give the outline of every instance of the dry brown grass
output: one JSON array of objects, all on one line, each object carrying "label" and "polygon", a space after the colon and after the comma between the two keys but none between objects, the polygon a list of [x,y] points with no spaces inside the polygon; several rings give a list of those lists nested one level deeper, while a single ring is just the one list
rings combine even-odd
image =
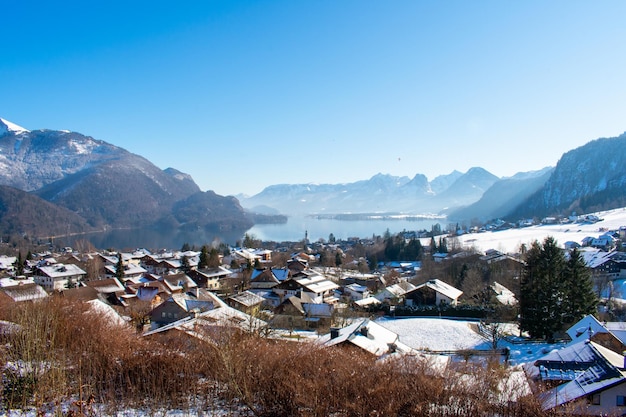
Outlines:
[{"label": "dry brown grass", "polygon": [[214,328],[199,338],[176,332],[145,338],[138,336],[132,328],[121,328],[103,316],[87,313],[85,304],[73,304],[60,298],[38,303],[20,305],[4,313],[2,318],[19,324],[20,330],[6,337],[0,351],[3,363],[20,361],[34,365],[34,369],[24,375],[12,375],[4,370],[3,405],[8,408],[60,409],[60,405],[74,402],[73,415],[91,415],[93,402],[108,406],[110,412],[130,407],[139,407],[156,412],[163,409],[208,410],[217,399],[242,406],[255,416],[482,416],[499,415],[507,417],[545,415],[532,397],[512,403],[499,404],[494,402],[498,373],[488,369],[471,371],[471,384],[456,374],[436,375],[429,366],[412,358],[405,358],[394,361],[381,361],[359,350],[343,348],[330,349],[303,342],[278,341],[227,329]]}]

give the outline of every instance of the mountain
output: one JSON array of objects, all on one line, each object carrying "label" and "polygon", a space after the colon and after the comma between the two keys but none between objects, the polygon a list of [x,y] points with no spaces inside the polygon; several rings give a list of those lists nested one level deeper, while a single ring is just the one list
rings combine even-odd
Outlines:
[{"label": "mountain", "polygon": [[67,209],[58,206],[24,191],[10,187],[0,185],[0,230],[3,235],[23,235],[45,237],[90,231],[95,230],[80,216]]},{"label": "mountain", "polygon": [[564,154],[558,162],[552,174],[543,187],[518,206],[511,214],[513,218],[541,216],[558,214],[585,213],[619,207],[626,206],[626,168],[624,164],[626,160],[626,132],[618,137],[597,139]]},{"label": "mountain", "polygon": [[464,174],[460,176],[449,186],[441,191],[435,196],[435,200],[439,202],[444,207],[457,207],[471,204],[480,199],[486,190],[492,186],[500,178],[479,167],[473,167]]},{"label": "mountain", "polygon": [[500,179],[487,189],[481,198],[476,202],[468,206],[457,209],[448,213],[448,218],[452,221],[456,221],[461,222],[475,220],[482,222],[492,219],[507,217],[512,211],[530,196],[542,187],[547,181],[554,169],[553,167],[548,167],[541,170],[521,173],[518,173],[511,177]]},{"label": "mountain", "polygon": [[[208,199],[190,176],[172,168],[161,170],[146,159],[106,142],[74,132],[47,130],[27,130],[0,118],[0,184],[27,191],[47,201],[72,212],[84,219],[88,228],[125,228],[167,224],[175,226],[179,224],[173,209],[180,211],[180,205],[187,201],[192,205],[199,218],[195,220],[186,217],[184,223],[190,223],[196,221],[198,225],[227,228],[251,226],[251,222],[235,198],[212,195]],[[196,195],[197,200],[187,200]]]},{"label": "mountain", "polygon": [[440,193],[433,192],[433,186],[423,174],[417,174],[411,179],[405,176],[401,177],[378,173],[369,179],[346,184],[285,184],[269,186],[254,196],[240,199],[242,205],[251,210],[256,207],[272,208],[288,215],[359,213],[399,213],[416,214],[439,213],[446,208],[455,207],[470,204],[478,200],[486,189],[499,178],[481,168],[473,168],[464,174],[455,171],[449,175],[438,177],[434,186]]}]

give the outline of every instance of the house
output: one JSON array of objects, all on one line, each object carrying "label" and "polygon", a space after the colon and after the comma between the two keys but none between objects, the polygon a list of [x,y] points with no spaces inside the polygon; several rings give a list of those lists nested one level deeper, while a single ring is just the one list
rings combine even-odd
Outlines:
[{"label": "house", "polygon": [[565,410],[569,413],[591,415],[621,415],[626,407],[626,373],[624,367],[624,356],[591,341],[583,340],[558,350],[554,350],[533,363],[525,365],[525,371],[529,377],[554,387],[538,395],[544,410]]},{"label": "house", "polygon": [[389,302],[395,300],[399,301],[403,299],[404,295],[408,292],[413,290],[417,287],[407,281],[402,281],[398,283],[387,287],[377,294],[375,296],[376,299],[382,302]]},{"label": "house", "polygon": [[205,268],[192,270],[188,272],[188,276],[201,288],[205,288],[212,291],[218,291],[221,287],[221,281],[231,275],[233,272],[228,269],[220,266],[216,268]]},{"label": "house", "polygon": [[339,301],[333,292],[340,287],[339,286],[322,275],[319,274],[298,278],[293,278],[300,287],[300,291],[302,295],[307,295],[313,303],[331,303]]},{"label": "house", "polygon": [[[129,281],[133,282],[137,282],[147,271],[137,263],[132,262],[124,263],[124,271],[122,279],[125,282]],[[115,264],[105,264],[105,273],[108,278],[116,277],[117,264],[117,260]]]},{"label": "house", "polygon": [[65,289],[58,292],[58,294],[67,300],[85,302],[93,301],[99,299],[100,294],[94,288],[86,286],[81,286],[69,289]]},{"label": "house", "polygon": [[367,309],[378,305],[382,303],[375,297],[370,296],[361,300],[354,301],[354,305],[355,305],[357,309]]},{"label": "house", "polygon": [[400,342],[398,335],[375,322],[368,319],[361,319],[350,325],[340,329],[332,328],[329,334],[320,337],[316,342],[326,347],[342,346],[355,347],[365,351],[377,357],[394,353],[406,354],[414,352],[412,348]]},{"label": "house", "polygon": [[289,278],[290,271],[286,268],[266,268],[262,269],[254,269],[250,278],[250,289],[255,290],[265,290],[270,289]]},{"label": "house", "polygon": [[23,283],[16,285],[4,286],[0,288],[0,304],[14,303],[28,301],[35,301],[47,297],[48,293],[40,285],[33,283]]},{"label": "house", "polygon": [[425,283],[418,286],[414,289],[405,293],[405,305],[409,306],[418,305],[416,306],[429,305],[438,305],[442,304],[457,305],[458,299],[463,293],[463,292],[448,284],[437,279],[433,279],[428,281]]},{"label": "house", "polygon": [[[320,304],[307,302],[307,296],[303,299],[296,296],[291,296],[282,303],[275,309],[275,313],[286,316],[291,316],[289,322],[298,326],[307,327],[318,327],[322,325],[330,325],[335,309],[333,304]],[[294,322],[293,317],[297,316],[300,320]]]},{"label": "house", "polygon": [[307,259],[299,258],[301,257],[297,257],[291,259],[287,261],[287,268],[294,274],[301,272],[308,269],[309,267],[309,263]]},{"label": "house", "polygon": [[607,252],[600,249],[594,249],[581,251],[583,258],[595,277],[604,277],[610,280],[626,278],[626,253],[614,250]]},{"label": "house", "polygon": [[267,328],[267,323],[264,321],[251,316],[229,306],[212,293],[207,292],[208,297],[212,297],[213,308],[199,313],[187,316],[175,321],[157,328],[156,327],[143,334],[145,337],[172,331],[178,331],[188,336],[197,338],[210,343],[210,335],[215,333],[215,329],[218,329],[220,334],[224,328],[236,329],[245,332],[258,332]]},{"label": "house", "polygon": [[252,315],[256,315],[260,309],[261,304],[264,302],[264,298],[252,292],[248,291],[244,291],[232,296],[227,299],[227,303],[230,307],[235,308],[247,314]]},{"label": "house", "polygon": [[176,293],[181,292],[188,291],[192,290],[198,286],[188,275],[182,272],[178,272],[180,273],[169,274],[161,276],[158,280],[164,283],[165,285],[171,293]]},{"label": "house", "polygon": [[1,256],[0,257],[0,270],[11,272],[15,269],[14,265],[15,261],[16,263],[17,257],[13,256],[9,256],[3,255]]},{"label": "house", "polygon": [[152,328],[157,328],[174,322],[180,319],[196,315],[204,311],[211,310],[215,305],[213,297],[197,297],[190,294],[179,293],[172,295],[152,310],[150,314]]},{"label": "house", "polygon": [[61,290],[76,284],[84,279],[87,273],[77,266],[72,264],[67,264],[55,263],[50,265],[43,265],[38,267],[34,274],[35,283],[41,285],[45,290],[50,291]]},{"label": "house", "polygon": [[362,300],[370,296],[370,290],[365,286],[354,283],[344,287],[344,295],[348,296],[352,301]]},{"label": "house", "polygon": [[494,249],[490,249],[485,252],[485,255],[484,255],[479,258],[480,260],[485,262],[488,264],[502,260],[506,259],[507,255],[501,252]]},{"label": "house", "polygon": [[125,288],[119,281],[117,278],[110,278],[106,279],[85,281],[85,285],[93,288],[99,293],[106,297],[113,294],[121,294],[125,292]]},{"label": "house", "polygon": [[617,240],[609,233],[605,233],[605,234],[593,239],[590,244],[591,247],[598,248],[608,251],[614,248],[616,244]]}]

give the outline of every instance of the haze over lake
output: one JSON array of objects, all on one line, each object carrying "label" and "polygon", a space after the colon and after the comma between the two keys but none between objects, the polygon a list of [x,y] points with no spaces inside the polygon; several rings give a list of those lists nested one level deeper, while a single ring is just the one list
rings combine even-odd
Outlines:
[{"label": "haze over lake", "polygon": [[185,242],[197,247],[214,242],[222,242],[233,245],[242,240],[245,233],[253,235],[257,238],[266,241],[301,241],[307,233],[309,241],[313,242],[322,239],[327,240],[331,233],[338,239],[345,239],[351,237],[369,238],[373,235],[383,235],[387,229],[393,234],[406,230],[430,230],[433,224],[439,223],[443,227],[447,225],[446,219],[421,219],[417,220],[384,218],[379,220],[343,220],[308,217],[289,217],[287,222],[282,224],[258,224],[247,230],[237,231],[208,231],[200,230],[188,231],[177,229],[166,230],[144,229],[128,229],[103,232],[57,239],[54,243],[60,246],[75,246],[77,241],[86,240],[90,242],[98,249],[105,249],[109,248],[122,250],[138,248],[159,249],[180,249]]}]

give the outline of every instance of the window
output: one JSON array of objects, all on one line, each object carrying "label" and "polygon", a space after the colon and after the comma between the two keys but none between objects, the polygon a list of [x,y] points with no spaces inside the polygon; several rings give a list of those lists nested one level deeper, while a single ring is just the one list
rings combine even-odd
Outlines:
[{"label": "window", "polygon": [[626,406],[626,396],[620,395],[619,394],[616,398],[616,406]]},{"label": "window", "polygon": [[591,404],[594,405],[600,405],[600,394],[593,394],[591,397]]}]

